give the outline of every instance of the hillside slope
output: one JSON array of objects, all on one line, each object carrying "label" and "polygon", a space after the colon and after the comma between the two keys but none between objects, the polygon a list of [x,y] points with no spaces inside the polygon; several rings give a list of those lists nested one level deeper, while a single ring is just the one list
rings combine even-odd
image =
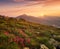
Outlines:
[{"label": "hillside slope", "polygon": [[40,44],[45,44],[49,49],[53,49],[53,45],[54,47],[53,42],[51,45],[49,42],[50,38],[52,38],[59,42],[60,42],[60,28],[56,28],[52,26],[49,26],[35,23],[30,22],[25,20],[21,18],[19,19],[11,17],[7,17],[3,16],[0,15],[0,49],[23,49],[25,47],[30,47],[30,49],[34,49],[31,47],[38,48],[36,49],[40,48]]}]

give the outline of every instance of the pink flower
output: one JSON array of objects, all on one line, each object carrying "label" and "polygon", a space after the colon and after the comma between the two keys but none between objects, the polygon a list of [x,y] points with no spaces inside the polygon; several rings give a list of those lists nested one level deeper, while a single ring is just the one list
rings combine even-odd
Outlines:
[{"label": "pink flower", "polygon": [[8,35],[10,33],[8,32],[4,32],[5,35]]},{"label": "pink flower", "polygon": [[29,39],[28,37],[27,42],[30,43],[30,38]]}]

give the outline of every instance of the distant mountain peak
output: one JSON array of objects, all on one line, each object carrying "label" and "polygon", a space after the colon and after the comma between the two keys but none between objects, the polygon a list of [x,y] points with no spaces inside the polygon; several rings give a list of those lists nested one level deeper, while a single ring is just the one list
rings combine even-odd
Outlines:
[{"label": "distant mountain peak", "polygon": [[27,14],[21,14],[23,15],[19,15],[22,16],[27,16]]}]

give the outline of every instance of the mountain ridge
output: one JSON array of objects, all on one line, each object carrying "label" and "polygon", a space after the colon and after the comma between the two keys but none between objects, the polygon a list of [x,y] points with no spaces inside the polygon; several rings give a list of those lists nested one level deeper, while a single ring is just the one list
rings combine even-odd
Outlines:
[{"label": "mountain ridge", "polygon": [[15,17],[19,19],[20,18],[21,18],[31,22],[33,22],[41,24],[49,25],[60,28],[60,22],[59,24],[60,20],[60,17],[56,17],[50,16],[52,17],[48,16],[43,17],[45,18],[39,17],[30,16],[28,15],[25,14]]}]

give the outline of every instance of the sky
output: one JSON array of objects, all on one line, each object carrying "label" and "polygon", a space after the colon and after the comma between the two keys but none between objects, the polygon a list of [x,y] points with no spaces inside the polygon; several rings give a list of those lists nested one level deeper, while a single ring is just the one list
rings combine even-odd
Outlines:
[{"label": "sky", "polygon": [[12,16],[15,17],[20,15],[25,14],[37,17],[43,16],[41,17],[48,16],[59,16],[60,18],[60,0],[0,0],[0,15]]}]

